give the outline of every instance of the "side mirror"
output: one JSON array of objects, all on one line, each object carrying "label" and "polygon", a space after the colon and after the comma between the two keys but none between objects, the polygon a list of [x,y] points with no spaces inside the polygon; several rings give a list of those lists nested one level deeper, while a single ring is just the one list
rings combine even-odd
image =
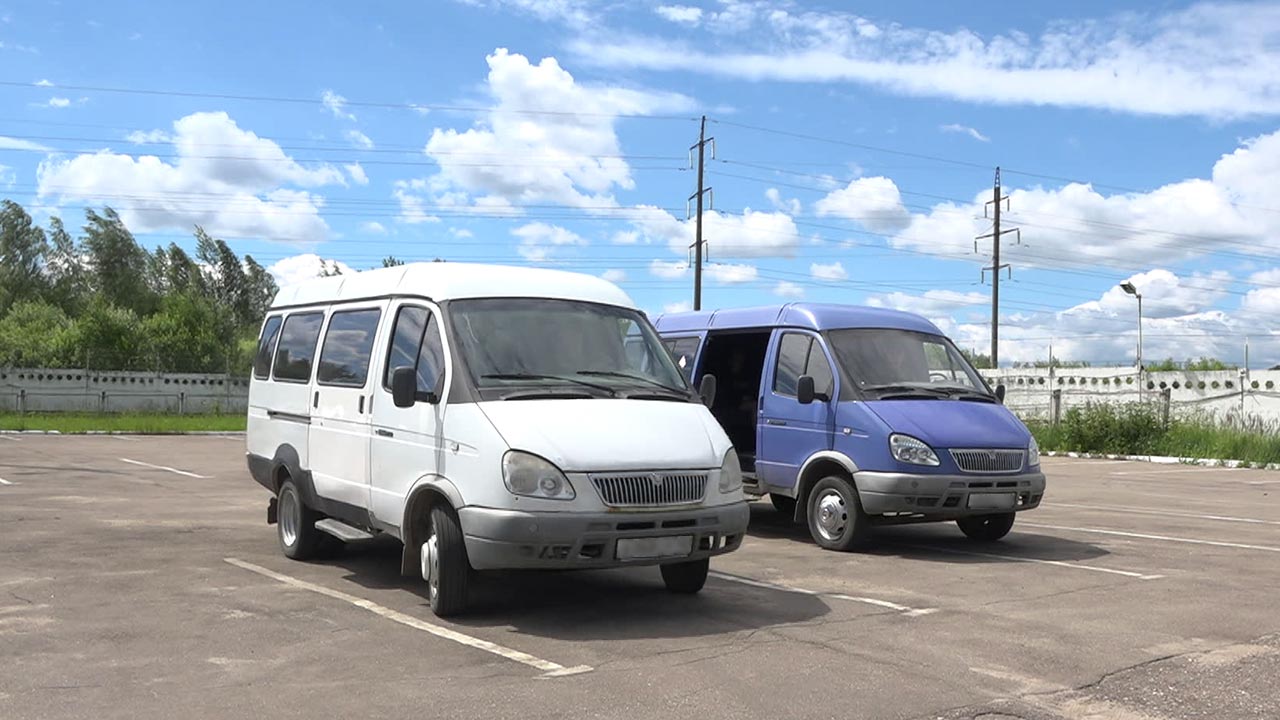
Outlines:
[{"label": "side mirror", "polygon": [[715,376],[711,374],[704,374],[700,381],[698,390],[703,404],[709,408],[713,406],[717,389],[717,380]]},{"label": "side mirror", "polygon": [[399,408],[405,408],[412,407],[416,401],[416,377],[414,369],[410,367],[398,367],[393,371],[391,387],[394,405]]},{"label": "side mirror", "polygon": [[797,399],[800,404],[805,405],[813,403],[816,398],[815,382],[813,376],[803,375],[798,378],[797,383]]},{"label": "side mirror", "polygon": [[1004,402],[1006,394],[1006,387],[1002,384],[998,384],[995,389],[995,395],[999,402],[1002,403]]}]

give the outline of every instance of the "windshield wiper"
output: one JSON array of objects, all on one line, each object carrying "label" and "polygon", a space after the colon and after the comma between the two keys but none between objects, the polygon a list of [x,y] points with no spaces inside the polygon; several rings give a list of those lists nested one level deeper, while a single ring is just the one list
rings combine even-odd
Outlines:
[{"label": "windshield wiper", "polygon": [[687,398],[691,394],[685,390],[671,386],[653,379],[639,375],[617,371],[599,370],[582,370],[576,373],[580,375],[595,376],[615,377],[633,380],[650,385]]},{"label": "windshield wiper", "polygon": [[605,385],[585,381],[572,377],[554,375],[530,373],[491,373],[482,375],[481,379],[510,380],[553,380],[571,383],[608,393],[610,397],[617,397],[618,394],[616,390]]},{"label": "windshield wiper", "polygon": [[900,383],[896,384],[887,384],[863,386],[862,390],[874,391],[879,394],[881,398],[890,397],[898,397],[904,395],[923,395],[927,397],[950,397],[951,393],[944,389],[927,385]]}]

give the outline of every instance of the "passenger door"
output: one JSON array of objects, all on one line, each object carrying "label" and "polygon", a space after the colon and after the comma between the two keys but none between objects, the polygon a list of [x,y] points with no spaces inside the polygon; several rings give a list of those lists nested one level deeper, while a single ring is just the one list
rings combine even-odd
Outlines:
[{"label": "passenger door", "polygon": [[[404,504],[408,493],[419,478],[439,472],[443,447],[443,423],[448,398],[449,370],[438,309],[433,305],[419,301],[401,301],[392,305],[385,334],[387,351],[380,362],[374,395],[370,457],[372,515],[379,521],[397,527],[402,525]],[[391,391],[391,374],[398,367],[414,367],[419,394],[434,393],[437,399],[434,403],[422,399],[409,408],[396,408]]]},{"label": "passenger door", "polygon": [[272,430],[269,436],[268,447],[261,448],[261,454],[267,457],[274,457],[278,448],[290,448],[296,453],[300,467],[307,470],[310,466],[309,442],[312,407],[312,371],[319,336],[326,315],[323,309],[293,311],[285,317],[274,352],[270,380],[261,384],[262,405],[266,408],[267,424]]},{"label": "passenger door", "polygon": [[[815,452],[832,448],[834,398],[837,390],[830,360],[821,337],[814,333],[788,330],[776,332],[770,355],[772,359],[761,394],[761,406],[756,463],[757,473],[763,484],[781,489],[794,489],[801,464]],[[814,378],[817,400],[803,406],[796,398],[797,381],[804,374]]]},{"label": "passenger door", "polygon": [[374,383],[370,376],[371,360],[381,318],[386,304],[385,302],[344,306],[331,312],[321,346],[313,386],[310,441],[310,464],[314,488],[320,496],[365,511],[369,509],[369,389]]}]

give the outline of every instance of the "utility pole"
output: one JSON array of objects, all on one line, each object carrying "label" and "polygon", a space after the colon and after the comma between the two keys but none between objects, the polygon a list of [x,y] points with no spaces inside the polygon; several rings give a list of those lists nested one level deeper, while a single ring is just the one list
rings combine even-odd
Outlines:
[{"label": "utility pole", "polygon": [[995,170],[993,190],[993,199],[984,204],[984,217],[988,217],[988,208],[993,208],[993,231],[979,236],[975,239],[975,253],[978,252],[978,241],[991,237],[993,243],[992,266],[982,268],[982,277],[985,281],[985,272],[990,269],[993,274],[991,333],[991,361],[993,367],[998,367],[999,297],[999,280],[1001,269],[1007,270],[1011,279],[1011,266],[1000,262],[1000,241],[1003,234],[1013,233],[1017,234],[1017,243],[1021,243],[1019,228],[1001,229],[1001,207],[1008,209],[1009,197],[1002,195],[999,166]]},{"label": "utility pole", "polygon": [[[715,156],[715,145],[714,138],[707,138],[705,134],[706,124],[706,116],[702,115],[698,142],[690,148],[690,161],[692,165],[692,151],[697,149],[697,191],[687,199],[696,202],[694,256],[694,310],[701,310],[703,251],[703,227],[704,195],[711,192],[711,188],[704,187],[705,155],[706,144],[711,144],[713,160]],[[685,218],[688,219],[688,205]]]}]

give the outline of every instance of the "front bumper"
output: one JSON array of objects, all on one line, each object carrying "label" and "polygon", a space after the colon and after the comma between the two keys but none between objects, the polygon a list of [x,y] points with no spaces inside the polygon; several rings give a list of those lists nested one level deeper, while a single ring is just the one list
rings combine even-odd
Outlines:
[{"label": "front bumper", "polygon": [[[1011,475],[938,475],[861,471],[854,474],[863,510],[870,515],[899,514],[903,513],[937,519],[949,519],[981,514],[1028,510],[1038,506],[1043,498],[1046,482],[1045,476],[1040,472]],[[1015,495],[1013,507],[970,507],[971,502],[977,505],[997,505],[995,495]]]},{"label": "front bumper", "polygon": [[[749,510],[745,501],[727,505],[664,511],[584,513],[572,512],[529,512],[465,506],[458,511],[470,564],[478,570],[527,568],[532,569],[579,569],[647,565],[700,559],[729,552],[739,547],[748,524]],[[616,544],[619,539],[672,536],[693,535],[693,552],[687,556],[629,560],[617,560]]]}]

